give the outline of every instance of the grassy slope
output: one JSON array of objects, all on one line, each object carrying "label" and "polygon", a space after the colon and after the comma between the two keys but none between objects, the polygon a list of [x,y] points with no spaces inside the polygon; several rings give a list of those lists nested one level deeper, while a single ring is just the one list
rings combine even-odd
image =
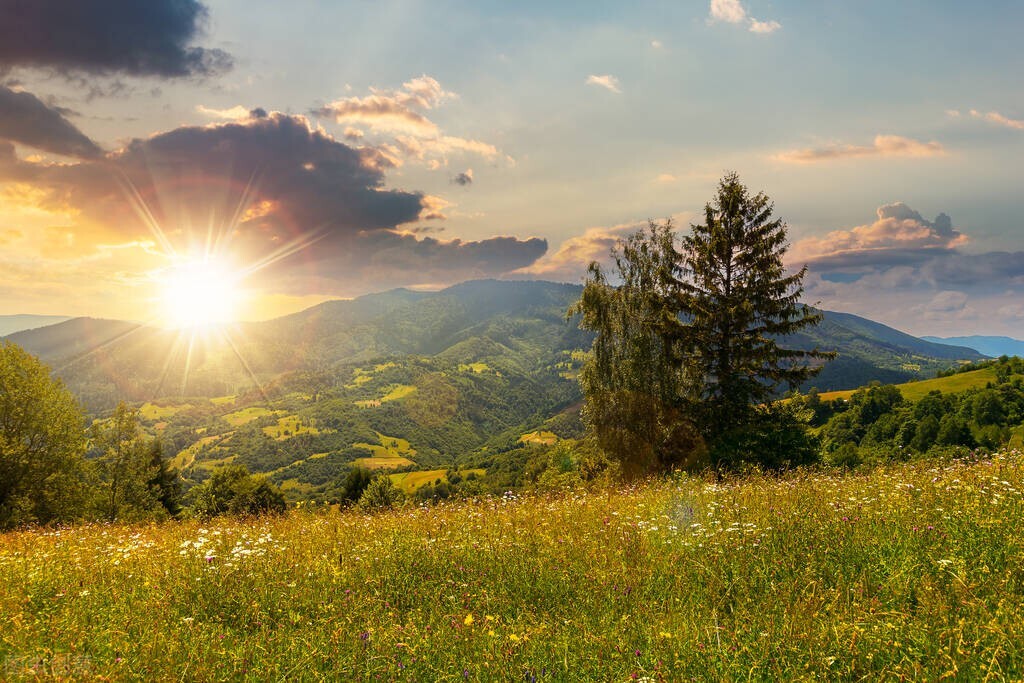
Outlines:
[{"label": "grassy slope", "polygon": [[1024,512],[1024,455],[1014,453],[978,463],[901,465],[855,476],[796,474],[783,479],[753,478],[724,484],[692,479],[616,491],[474,501],[431,509],[414,508],[372,516],[294,511],[280,518],[124,526],[96,525],[50,532],[30,531],[0,535],[0,653],[8,678],[19,678],[32,663],[68,669],[75,678],[237,679],[530,680],[710,679],[997,680],[1024,676],[1024,546],[1018,522]]},{"label": "grassy slope", "polygon": [[[994,383],[997,379],[993,368],[984,368],[979,370],[955,374],[950,376],[905,383],[896,385],[905,398],[912,401],[920,400],[931,391],[937,390],[946,393],[955,393],[974,388],[983,388],[990,382]],[[822,400],[832,400],[840,398],[849,398],[856,390],[824,392],[819,395]]]}]

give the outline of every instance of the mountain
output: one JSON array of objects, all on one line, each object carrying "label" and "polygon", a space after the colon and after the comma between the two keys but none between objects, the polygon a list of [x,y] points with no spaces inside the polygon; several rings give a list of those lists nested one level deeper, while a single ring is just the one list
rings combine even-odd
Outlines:
[{"label": "mountain", "polygon": [[60,316],[30,315],[20,314],[18,315],[0,315],[0,337],[12,334],[20,331],[38,328],[70,320],[70,316]]},{"label": "mountain", "polygon": [[1024,357],[1024,341],[1004,336],[995,336],[973,335],[971,336],[949,337],[939,337],[927,336],[920,338],[930,342],[941,344],[955,345],[974,349],[983,354],[991,357],[1010,356],[1017,356]]},{"label": "mountain", "polygon": [[[581,286],[538,281],[484,281],[469,281],[434,293],[399,289],[342,301],[331,301],[271,321],[230,325],[220,332],[196,336],[122,321],[78,318],[39,329],[16,333],[7,337],[55,367],[68,385],[92,410],[108,409],[120,399],[141,401],[170,396],[221,396],[269,386],[304,373],[328,377],[335,384],[359,365],[382,359],[423,358],[454,365],[498,362],[523,378],[564,362],[573,352],[589,348],[591,337],[565,318],[565,310],[580,296]],[[834,350],[840,354],[809,385],[824,391],[853,388],[875,380],[892,383],[933,376],[935,371],[963,361],[981,360],[982,355],[970,348],[926,341],[855,315],[824,310],[822,324],[780,341],[791,348]]]}]

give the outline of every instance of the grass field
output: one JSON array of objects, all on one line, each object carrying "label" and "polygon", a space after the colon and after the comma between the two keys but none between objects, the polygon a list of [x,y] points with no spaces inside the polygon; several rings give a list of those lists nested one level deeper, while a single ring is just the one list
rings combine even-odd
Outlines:
[{"label": "grass field", "polygon": [[378,407],[382,404],[391,401],[399,400],[408,396],[417,391],[417,387],[410,385],[394,385],[389,388],[387,393],[377,399],[363,400],[355,401],[355,404],[360,407]]},{"label": "grass field", "polygon": [[232,426],[238,427],[263,417],[282,414],[285,411],[274,410],[261,406],[253,406],[222,415],[222,419]]},{"label": "grass field", "polygon": [[558,436],[549,431],[537,430],[539,431],[530,432],[522,435],[519,439],[519,442],[542,445],[550,445],[555,444],[558,440]]},{"label": "grass field", "polygon": [[470,372],[478,374],[490,371],[491,369],[485,362],[475,362],[468,364],[461,364],[457,367],[459,372]]},{"label": "grass field", "polygon": [[[393,483],[400,488],[408,495],[413,494],[418,489],[425,485],[448,481],[447,471],[442,469],[436,470],[426,470],[393,474],[389,475]],[[480,478],[486,474],[486,470],[481,468],[470,469],[460,470],[459,474],[464,477],[469,473],[473,473]]]},{"label": "grass field", "polygon": [[179,412],[192,408],[192,404],[158,405],[151,402],[145,402],[139,409],[139,415],[142,419],[150,421],[157,421],[164,420],[175,415]]},{"label": "grass field", "polygon": [[284,417],[279,418],[277,424],[265,427],[262,430],[266,435],[276,440],[286,440],[302,434],[318,434],[328,430],[323,430],[306,423],[300,417],[293,415],[289,415]]},{"label": "grass field", "polygon": [[416,456],[416,451],[407,440],[396,437],[387,436],[377,432],[379,444],[355,443],[352,447],[366,449],[371,453],[371,457],[365,458],[359,458],[354,461],[354,465],[365,467],[369,469],[391,469],[416,464],[408,458]]},{"label": "grass field", "polygon": [[1020,533],[1024,463],[1017,452],[971,463],[911,463],[858,475],[794,474],[780,480],[755,476],[733,482],[685,479],[616,490],[480,500],[370,515],[300,510],[273,519],[193,521],[155,525],[101,525],[0,535],[0,669],[7,680],[47,677],[120,679],[259,680],[683,680],[1019,680],[1024,673],[1024,535]]},{"label": "grass field", "polygon": [[[956,374],[951,376],[904,383],[896,386],[904,397],[911,401],[918,401],[931,391],[936,390],[946,393],[955,393],[975,388],[983,388],[990,382],[995,383],[996,379],[995,371],[991,368],[985,368],[978,370]],[[821,392],[819,397],[823,400],[847,399],[854,394],[855,390]]]}]

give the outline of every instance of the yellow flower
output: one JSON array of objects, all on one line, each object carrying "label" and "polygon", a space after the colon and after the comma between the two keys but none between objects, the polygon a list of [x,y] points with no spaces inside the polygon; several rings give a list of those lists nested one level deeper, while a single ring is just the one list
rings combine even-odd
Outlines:
[{"label": "yellow flower", "polygon": [[472,614],[467,614],[466,618],[465,618],[464,623],[466,626],[470,626],[474,623],[474,618]]}]

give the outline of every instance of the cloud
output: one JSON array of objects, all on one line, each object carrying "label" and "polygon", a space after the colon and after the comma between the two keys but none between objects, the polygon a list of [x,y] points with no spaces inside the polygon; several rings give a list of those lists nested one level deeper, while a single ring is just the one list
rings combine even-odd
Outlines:
[{"label": "cloud", "polygon": [[1024,130],[1024,120],[1012,119],[994,111],[983,113],[976,110],[970,110],[970,115],[974,118],[982,119],[1000,126],[1017,130]]},{"label": "cloud", "polygon": [[[516,275],[566,282],[580,282],[585,275],[589,264],[595,261],[606,267],[611,264],[611,250],[621,240],[647,227],[647,221],[634,221],[611,226],[600,226],[588,228],[583,234],[570,238],[561,244],[555,253],[548,254],[527,267],[517,271]],[[694,216],[690,213],[679,213],[671,217],[675,226],[685,226]]]},{"label": "cloud", "polygon": [[762,34],[770,34],[782,28],[781,24],[777,21],[771,20],[763,22],[752,18],[749,27],[750,32]]},{"label": "cloud", "polygon": [[339,99],[314,110],[312,114],[344,125],[346,139],[358,140],[364,137],[364,131],[354,126],[360,125],[389,141],[379,145],[397,164],[400,156],[422,162],[430,168],[437,168],[447,164],[448,156],[455,153],[478,155],[490,160],[497,158],[500,153],[495,146],[485,142],[448,135],[442,132],[439,126],[422,112],[433,110],[447,100],[458,98],[456,94],[445,90],[435,78],[424,75],[405,82],[399,90],[371,88],[371,94],[363,97],[353,96]]},{"label": "cloud", "polygon": [[709,21],[733,24],[745,24],[750,32],[762,34],[772,33],[782,27],[780,23],[774,20],[762,21],[750,16],[740,0],[711,0],[709,8]]},{"label": "cloud", "polygon": [[663,49],[664,46],[661,40],[655,39],[650,40],[650,46],[654,49],[658,50]]},{"label": "cloud", "polygon": [[[255,110],[250,109],[239,105],[226,109],[221,109],[209,108],[203,105],[196,105],[196,111],[202,115],[217,119],[226,120],[242,120],[250,118]],[[263,111],[264,117],[266,113],[264,110],[258,110]]]},{"label": "cloud", "polygon": [[67,211],[78,218],[65,232],[77,255],[110,244],[157,242],[163,250],[185,253],[206,247],[211,225],[217,248],[224,249],[246,264],[263,263],[257,282],[278,293],[350,295],[394,286],[454,281],[477,276],[496,276],[531,264],[547,250],[546,240],[505,236],[473,241],[420,238],[405,229],[422,220],[442,220],[447,202],[436,196],[384,187],[389,162],[375,147],[349,147],[302,117],[273,112],[267,116],[204,126],[186,126],[143,139],[134,139],[102,160],[65,164],[32,163],[17,158],[11,145],[0,143],[0,180],[16,181],[35,189],[30,198],[42,211]]},{"label": "cloud", "polygon": [[747,14],[745,9],[739,0],[711,0],[710,5],[710,18],[715,21],[719,21],[729,23],[743,23],[747,18]]},{"label": "cloud", "polygon": [[776,160],[789,163],[812,163],[850,158],[893,157],[927,157],[944,155],[945,151],[942,145],[937,141],[923,142],[904,137],[892,135],[877,135],[871,145],[862,146],[848,145],[837,145],[820,148],[812,148],[782,152],[774,156]]},{"label": "cloud", "polygon": [[655,177],[655,182],[662,184],[670,184],[674,183],[678,181],[678,177],[672,174],[666,173],[662,173]]},{"label": "cloud", "polygon": [[615,76],[606,74],[607,75],[589,75],[586,80],[586,84],[599,86],[615,93],[621,93],[619,80]]},{"label": "cloud", "polygon": [[788,260],[795,263],[813,263],[819,266],[840,267],[855,267],[869,264],[894,266],[917,262],[930,257],[932,251],[954,249],[967,243],[968,237],[953,228],[950,217],[941,212],[931,223],[901,201],[878,207],[876,221],[846,230],[833,231],[822,237],[810,237],[794,243]]},{"label": "cloud", "polygon": [[29,92],[18,92],[0,85],[0,139],[17,143],[55,154],[83,158],[95,158],[102,155],[102,150],[65,118],[57,108],[49,107]]},{"label": "cloud", "polygon": [[471,167],[465,171],[458,174],[452,178],[451,183],[462,186],[466,186],[470,185],[474,182],[473,171]]},{"label": "cloud", "polygon": [[101,2],[68,2],[64,0],[0,0],[0,70],[16,67],[52,69],[61,73],[121,74],[166,77],[207,76],[231,69],[232,59],[225,51],[191,46],[198,36],[207,15],[206,7],[196,0],[105,0]]},{"label": "cloud", "polygon": [[936,334],[953,329],[961,333],[1024,334],[1018,320],[1005,316],[992,316],[991,311],[1010,310],[1024,297],[1024,252],[965,253],[962,249],[969,237],[953,226],[951,218],[941,212],[932,222],[900,202],[879,208],[875,222],[795,242],[786,261],[796,267],[807,263],[806,299],[821,302],[825,308],[856,313],[916,334]]}]

